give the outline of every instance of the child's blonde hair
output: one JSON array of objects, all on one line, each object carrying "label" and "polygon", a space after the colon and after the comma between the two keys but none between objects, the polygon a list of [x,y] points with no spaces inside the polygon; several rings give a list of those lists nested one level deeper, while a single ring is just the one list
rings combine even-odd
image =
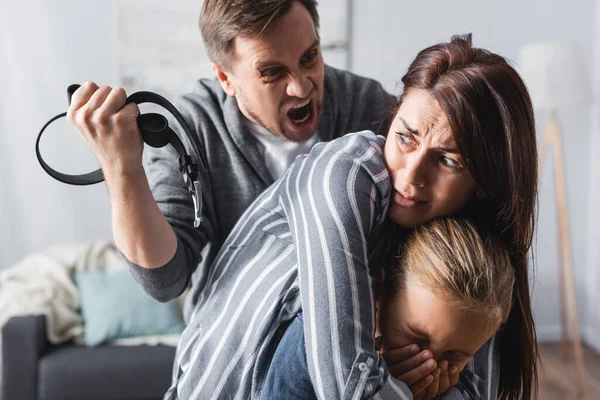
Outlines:
[{"label": "child's blonde hair", "polygon": [[485,324],[496,331],[507,319],[511,308],[514,282],[514,270],[511,264],[508,252],[498,239],[488,236],[482,237],[468,220],[441,218],[416,228],[401,247],[398,257],[386,279],[388,288],[394,293],[404,288],[407,283],[421,284],[455,306],[461,308],[467,313],[474,313],[483,317]]}]

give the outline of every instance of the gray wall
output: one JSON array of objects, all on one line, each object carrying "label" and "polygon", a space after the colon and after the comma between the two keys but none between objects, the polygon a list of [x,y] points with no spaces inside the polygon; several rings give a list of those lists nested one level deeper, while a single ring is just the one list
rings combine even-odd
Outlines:
[{"label": "gray wall", "polygon": [[[66,110],[65,89],[69,84],[89,79],[112,85],[121,84],[130,90],[146,89],[157,90],[169,96],[190,88],[193,78],[211,73],[196,26],[200,1],[188,0],[175,2],[128,0],[89,1],[61,0],[49,5],[43,0],[0,3],[0,87],[4,95],[0,102],[0,269],[12,264],[30,252],[40,251],[52,244],[110,237],[110,206],[104,185],[84,188],[66,186],[51,179],[39,168],[33,152],[36,132],[50,116]],[[351,60],[343,49],[327,52],[326,58],[342,68],[349,60],[355,72],[381,80],[389,90],[398,92],[397,82],[418,50],[435,42],[446,40],[454,33],[473,32],[475,43],[516,61],[519,47],[526,42],[545,40],[574,40],[584,48],[596,92],[600,85],[599,21],[596,0],[565,1],[513,0],[500,2],[476,0],[417,2],[386,0],[354,1]],[[600,215],[595,205],[600,202],[600,126],[597,107],[565,110],[559,115],[565,134],[565,155],[572,240],[582,329],[588,340],[600,349],[600,318],[596,305],[599,299],[600,235],[595,231]],[[542,339],[558,338],[557,243],[552,160],[548,160],[543,171],[540,192],[539,227],[534,248],[536,271],[534,282],[534,306],[539,335]],[[49,132],[42,146],[50,164],[66,172],[85,172],[96,167],[90,150],[64,122]],[[321,0],[324,42],[343,42],[346,38],[344,23],[346,16],[345,0]],[[537,117],[540,130],[550,117],[540,112]],[[157,17],[167,21],[167,26],[157,28]]]},{"label": "gray wall", "polygon": [[[37,132],[50,117],[65,111],[67,107],[66,87],[72,83],[81,83],[87,79],[110,83],[118,82],[117,0],[86,2],[66,0],[51,2],[41,0],[26,0],[17,2],[0,1],[0,144],[0,269],[9,266],[29,253],[41,251],[53,244],[80,242],[95,239],[111,237],[109,200],[104,185],[81,188],[64,185],[47,176],[40,167],[35,156],[34,147]],[[42,141],[42,150],[49,164],[66,173],[83,173],[98,168],[93,153],[63,119],[51,127]]]}]

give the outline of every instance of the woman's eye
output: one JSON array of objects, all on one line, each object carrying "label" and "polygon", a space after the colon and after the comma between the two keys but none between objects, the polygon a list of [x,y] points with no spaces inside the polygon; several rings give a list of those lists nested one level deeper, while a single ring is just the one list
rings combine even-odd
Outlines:
[{"label": "woman's eye", "polygon": [[407,134],[400,132],[396,132],[397,139],[398,143],[402,145],[406,145],[413,144],[414,142],[413,138]]},{"label": "woman's eye", "polygon": [[441,159],[441,163],[446,166],[452,168],[458,169],[462,168],[461,164],[454,160],[448,157],[444,156],[442,156]]}]

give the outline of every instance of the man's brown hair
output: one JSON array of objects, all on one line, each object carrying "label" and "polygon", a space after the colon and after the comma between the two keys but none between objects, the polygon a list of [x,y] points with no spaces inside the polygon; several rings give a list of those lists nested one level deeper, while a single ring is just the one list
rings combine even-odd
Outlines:
[{"label": "man's brown hair", "polygon": [[200,18],[200,29],[206,49],[211,61],[225,68],[229,67],[229,54],[232,48],[235,37],[259,35],[266,29],[270,22],[282,17],[289,12],[294,2],[297,1],[303,5],[310,14],[318,34],[319,20],[316,0],[204,0]]}]

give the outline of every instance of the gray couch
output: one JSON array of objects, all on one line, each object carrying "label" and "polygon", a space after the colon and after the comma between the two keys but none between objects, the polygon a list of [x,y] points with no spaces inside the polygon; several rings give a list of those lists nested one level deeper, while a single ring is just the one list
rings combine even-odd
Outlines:
[{"label": "gray couch", "polygon": [[90,348],[69,343],[58,346],[51,345],[46,338],[46,320],[44,316],[27,316],[25,317],[14,317],[7,321],[2,330],[2,400],[144,400],[161,399],[168,388],[171,380],[175,348],[167,346],[102,346]]}]

